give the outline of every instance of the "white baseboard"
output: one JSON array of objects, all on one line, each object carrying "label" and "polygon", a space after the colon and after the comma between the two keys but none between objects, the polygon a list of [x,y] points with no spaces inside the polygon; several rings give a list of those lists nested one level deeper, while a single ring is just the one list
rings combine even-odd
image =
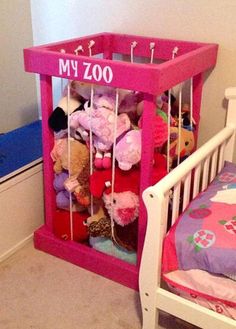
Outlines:
[{"label": "white baseboard", "polygon": [[0,210],[1,208],[0,219],[1,236],[0,243],[0,262],[4,260],[21,248],[31,239],[32,239],[33,233],[37,228],[43,224],[44,220],[43,186],[42,167],[42,162],[9,179],[0,184]]},{"label": "white baseboard", "polygon": [[0,263],[7,259],[8,258],[20,249],[29,242],[33,240],[33,234],[30,235],[15,245],[10,249],[6,252],[4,254],[0,255]]}]

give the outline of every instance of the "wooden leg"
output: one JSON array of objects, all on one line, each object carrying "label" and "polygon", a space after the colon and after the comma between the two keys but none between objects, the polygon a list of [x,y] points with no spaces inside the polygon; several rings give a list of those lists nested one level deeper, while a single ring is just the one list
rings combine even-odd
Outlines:
[{"label": "wooden leg", "polygon": [[156,309],[154,296],[150,296],[149,293],[145,292],[140,292],[141,305],[142,309],[142,329],[154,329],[159,327],[157,327],[159,315],[159,311]]}]

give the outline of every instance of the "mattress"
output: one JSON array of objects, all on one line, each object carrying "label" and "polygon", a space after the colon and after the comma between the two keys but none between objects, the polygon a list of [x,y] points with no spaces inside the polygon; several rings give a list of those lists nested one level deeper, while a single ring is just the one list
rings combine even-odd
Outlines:
[{"label": "mattress", "polygon": [[164,240],[163,249],[162,269],[163,277],[172,291],[186,298],[213,310],[226,315],[231,318],[236,319],[236,281],[232,279],[236,277],[236,166],[230,162],[226,162],[224,167],[206,189],[200,193],[195,199],[191,201],[187,208],[176,221],[167,234]]},{"label": "mattress", "polygon": [[235,320],[236,320],[236,282],[226,277],[218,275],[214,275],[202,270],[195,269],[193,270],[184,271],[182,270],[177,270],[163,275],[163,278],[168,285],[170,290],[174,293],[193,302],[208,308],[218,313],[223,314]]}]

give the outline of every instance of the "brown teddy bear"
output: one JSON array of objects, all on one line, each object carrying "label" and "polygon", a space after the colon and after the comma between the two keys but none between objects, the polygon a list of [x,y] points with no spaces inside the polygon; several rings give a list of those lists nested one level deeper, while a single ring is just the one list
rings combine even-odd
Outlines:
[{"label": "brown teddy bear", "polygon": [[[76,140],[72,139],[67,140],[65,137],[62,142],[63,146],[61,144],[61,150],[59,153],[57,150],[57,154],[56,158],[54,155],[55,164],[54,162],[54,172],[57,174],[61,173],[63,170],[69,170],[70,168],[70,177],[73,178],[77,178],[83,170],[84,168],[89,167],[89,152],[88,147],[84,144]],[[68,162],[68,147],[70,147],[70,165]],[[55,148],[52,152],[56,153]]]}]

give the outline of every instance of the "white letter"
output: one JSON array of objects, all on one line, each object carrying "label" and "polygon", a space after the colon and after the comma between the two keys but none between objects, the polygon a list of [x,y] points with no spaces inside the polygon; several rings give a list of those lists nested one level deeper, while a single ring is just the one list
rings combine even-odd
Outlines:
[{"label": "white letter", "polygon": [[94,79],[97,81],[101,81],[102,77],[102,68],[99,66],[101,65],[95,64],[92,70],[92,74]]},{"label": "white letter", "polygon": [[69,76],[70,76],[70,61],[68,60],[65,61],[65,63],[63,59],[59,59],[59,73],[61,76],[64,72],[65,73]]},{"label": "white letter", "polygon": [[109,66],[105,66],[103,70],[103,77],[105,81],[105,82],[109,83],[111,82],[113,78],[113,74],[112,70]]},{"label": "white letter", "polygon": [[89,80],[93,79],[92,78],[92,77],[91,73],[89,76],[89,71],[91,64],[92,63],[88,63],[84,62],[83,65],[86,66],[83,78]]},{"label": "white letter", "polygon": [[74,60],[71,60],[71,64],[72,68],[74,71],[74,77],[77,77],[78,75],[78,62]]}]

